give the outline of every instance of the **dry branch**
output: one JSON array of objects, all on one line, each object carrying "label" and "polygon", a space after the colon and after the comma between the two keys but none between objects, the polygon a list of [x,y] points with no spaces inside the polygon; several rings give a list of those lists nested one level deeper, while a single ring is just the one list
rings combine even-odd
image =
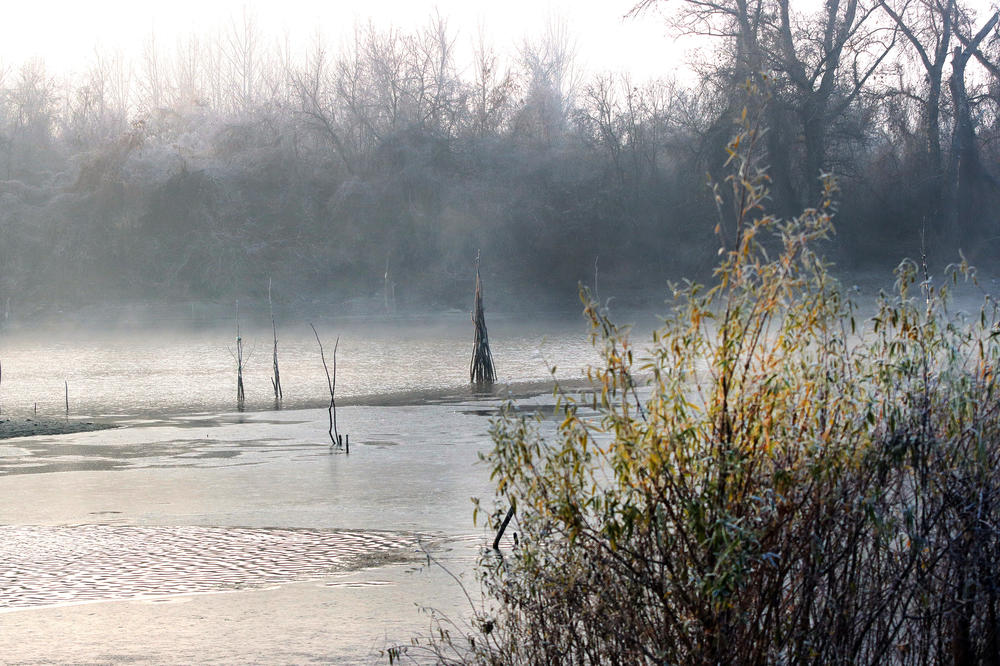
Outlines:
[{"label": "dry branch", "polygon": [[273,340],[273,371],[272,384],[276,401],[280,401],[283,397],[281,386],[278,359],[278,345],[271,293],[271,279],[269,276],[268,285],[268,299],[271,318],[272,322]]},{"label": "dry branch", "polygon": [[245,395],[243,377],[243,370],[245,366],[245,361],[243,357],[243,344],[240,332],[239,311],[238,299],[236,302],[236,327],[237,331],[236,344],[236,351],[233,355],[237,363],[237,408],[242,411],[245,404]]},{"label": "dry branch", "polygon": [[240,412],[244,409],[245,399],[245,395],[243,377],[243,372],[246,366],[253,354],[253,349],[244,357],[244,352],[243,343],[240,331],[239,304],[237,299],[236,304],[236,351],[234,352],[231,348],[227,348],[237,365],[237,408]]},{"label": "dry branch", "polygon": [[330,398],[330,402],[328,408],[329,425],[328,434],[331,440],[331,450],[335,447],[340,447],[340,437],[337,430],[335,396],[336,378],[336,354],[339,343],[339,336],[337,337],[333,352],[333,373],[332,378],[326,361],[323,346],[314,325],[310,323],[319,347],[320,348],[321,358],[326,374]]}]

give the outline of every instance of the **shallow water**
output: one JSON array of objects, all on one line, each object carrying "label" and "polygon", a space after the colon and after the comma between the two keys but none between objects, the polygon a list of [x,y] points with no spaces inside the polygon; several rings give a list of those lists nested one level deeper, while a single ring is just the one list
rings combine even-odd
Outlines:
[{"label": "shallow water", "polygon": [[[12,331],[0,332],[0,411],[7,414],[61,415],[66,412],[67,392],[70,415],[156,415],[233,410],[236,406],[235,326],[181,330],[143,329]],[[472,345],[472,326],[466,315],[451,314],[430,318],[333,322],[317,326],[332,372],[334,343],[340,337],[336,360],[336,396],[342,403],[407,401],[407,394],[468,394],[468,369]],[[580,369],[595,358],[583,320],[557,321],[540,320],[520,321],[498,318],[488,323],[500,384],[548,380],[553,365],[560,380],[580,378]],[[329,401],[326,377],[313,331],[304,323],[278,323],[279,364],[284,408],[318,407]],[[244,322],[241,332],[248,361],[244,373],[247,411],[273,409],[272,331]]]},{"label": "shallow water", "polygon": [[85,602],[125,600],[177,595],[220,592],[321,578],[335,573],[402,559],[418,545],[418,536],[366,531],[319,530],[181,526],[171,527],[118,526],[98,524],[65,526],[0,526],[0,611]]},{"label": "shallow water", "polygon": [[[493,535],[472,521],[471,496],[493,497],[488,471],[478,458],[491,447],[487,427],[500,402],[496,399],[447,400],[442,392],[440,399],[400,405],[348,405],[337,410],[340,429],[351,436],[351,454],[330,453],[325,409],[182,415],[119,419],[127,427],[93,432],[8,439],[0,448],[0,612],[0,656],[17,663],[304,663],[373,663],[379,650],[430,632],[429,617],[420,607],[432,607],[462,620],[471,610],[454,574],[478,597],[473,564]],[[540,395],[521,405],[527,411],[552,409],[551,399]],[[449,569],[428,566],[424,548]]]},{"label": "shallow water", "polygon": [[[465,314],[427,319],[328,323],[318,326],[332,370],[333,342],[340,336],[337,358],[338,430],[350,436],[351,454],[331,453],[328,437],[326,377],[312,331],[306,324],[279,326],[279,358],[284,399],[276,411],[271,386],[271,331],[244,324],[243,337],[250,360],[245,371],[246,411],[235,411],[234,331],[227,327],[192,330],[0,331],[0,407],[5,415],[63,416],[67,386],[71,416],[100,416],[123,426],[112,430],[8,439],[0,443],[0,653],[11,662],[270,663],[330,662],[370,663],[378,650],[430,630],[426,606],[467,618],[471,608],[455,575],[477,596],[473,564],[493,535],[472,521],[471,497],[492,498],[493,488],[480,456],[490,449],[489,422],[512,384],[520,395],[540,394],[519,404],[524,412],[553,410],[546,388],[552,366],[559,381],[578,379],[595,356],[583,322],[489,321],[500,385],[488,395],[471,393],[467,383],[472,327]],[[449,567],[427,566],[428,553]]]}]

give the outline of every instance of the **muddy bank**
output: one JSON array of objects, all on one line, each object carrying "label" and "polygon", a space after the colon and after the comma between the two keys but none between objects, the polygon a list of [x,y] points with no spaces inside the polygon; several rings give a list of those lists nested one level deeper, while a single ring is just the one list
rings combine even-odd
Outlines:
[{"label": "muddy bank", "polygon": [[55,435],[96,431],[118,427],[112,423],[93,420],[78,420],[54,418],[27,418],[5,417],[0,419],[0,439],[46,435]]}]

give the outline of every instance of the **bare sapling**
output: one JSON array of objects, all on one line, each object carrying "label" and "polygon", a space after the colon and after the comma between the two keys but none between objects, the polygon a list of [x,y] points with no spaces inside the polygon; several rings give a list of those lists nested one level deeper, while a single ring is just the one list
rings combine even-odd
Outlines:
[{"label": "bare sapling", "polygon": [[237,365],[237,410],[242,411],[245,405],[245,394],[243,378],[243,372],[249,360],[252,355],[252,351],[244,357],[244,349],[240,329],[239,304],[237,299],[236,304],[236,346],[235,353],[231,348],[229,350]]},{"label": "bare sapling", "polygon": [[[343,441],[337,430],[336,409],[335,399],[336,377],[336,355],[339,344],[339,336],[337,337],[333,351],[333,372],[332,377],[325,358],[324,348],[316,330],[314,325],[310,323],[312,329],[320,350],[321,358],[326,375],[330,399],[328,410],[329,427],[328,432],[331,442],[330,450],[339,449],[344,448]],[[349,445],[345,452],[349,453]]]},{"label": "bare sapling", "polygon": [[269,276],[268,285],[268,300],[272,324],[273,338],[273,371],[272,384],[274,391],[275,402],[280,402],[283,396],[281,386],[278,359],[278,344],[271,292],[271,279]]},{"label": "bare sapling", "polygon": [[472,318],[475,328],[473,357],[470,366],[470,379],[472,383],[478,386],[492,385],[496,380],[496,373],[487,333],[483,304],[482,287],[480,272],[480,256],[477,251],[476,266],[476,280],[474,310],[472,314]]}]

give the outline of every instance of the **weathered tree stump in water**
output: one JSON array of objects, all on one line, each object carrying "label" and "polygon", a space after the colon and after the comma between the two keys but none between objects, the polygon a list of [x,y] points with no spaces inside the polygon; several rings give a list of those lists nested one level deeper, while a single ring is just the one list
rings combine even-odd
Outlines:
[{"label": "weathered tree stump in water", "polygon": [[496,373],[487,333],[482,294],[482,285],[479,267],[481,258],[477,252],[476,265],[476,282],[474,310],[472,314],[472,319],[475,327],[474,346],[472,360],[470,366],[470,381],[477,386],[492,385],[496,380]]}]

